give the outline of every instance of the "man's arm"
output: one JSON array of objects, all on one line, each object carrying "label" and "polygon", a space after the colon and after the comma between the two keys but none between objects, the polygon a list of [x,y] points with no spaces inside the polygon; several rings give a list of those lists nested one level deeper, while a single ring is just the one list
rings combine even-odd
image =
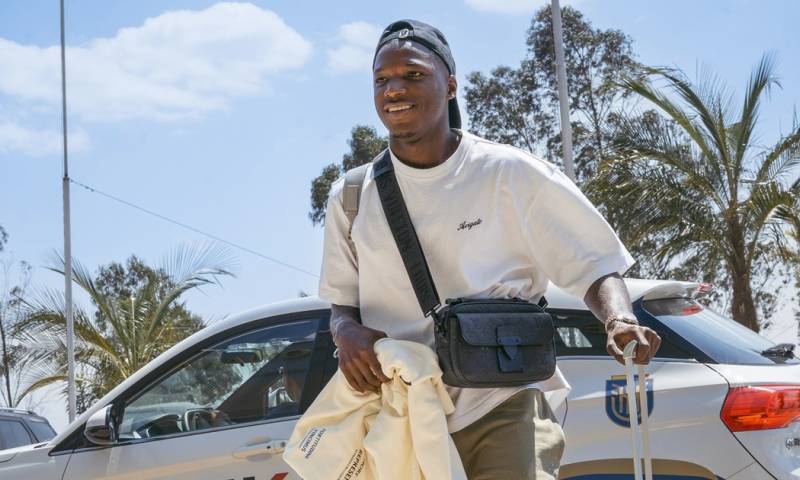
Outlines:
[{"label": "man's arm", "polygon": [[380,364],[374,351],[374,343],[381,338],[386,337],[386,333],[363,326],[360,321],[360,313],[357,307],[332,304],[331,308],[332,312],[330,322],[331,333],[338,352],[339,367],[350,385],[354,389],[363,393],[367,391],[379,392],[381,383],[390,381],[382,372]]},{"label": "man's arm", "polygon": [[584,297],[584,302],[599,320],[605,325],[608,336],[607,345],[607,350],[618,362],[625,364],[622,356],[624,346],[632,340],[637,340],[638,344],[636,351],[635,363],[646,364],[654,357],[661,343],[661,337],[650,328],[613,319],[614,317],[635,320],[627,287],[619,274],[615,273],[600,278],[591,285]]}]

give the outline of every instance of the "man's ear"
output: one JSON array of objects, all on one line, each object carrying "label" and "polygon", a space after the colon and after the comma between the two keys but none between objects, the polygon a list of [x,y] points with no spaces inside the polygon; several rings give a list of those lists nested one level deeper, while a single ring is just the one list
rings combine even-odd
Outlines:
[{"label": "man's ear", "polygon": [[450,99],[455,98],[457,90],[457,80],[455,75],[450,75],[448,78],[448,99]]}]

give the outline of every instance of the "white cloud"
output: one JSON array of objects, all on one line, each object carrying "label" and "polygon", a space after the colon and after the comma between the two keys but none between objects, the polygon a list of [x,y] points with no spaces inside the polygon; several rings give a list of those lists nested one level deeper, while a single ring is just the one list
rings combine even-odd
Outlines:
[{"label": "white cloud", "polygon": [[[548,6],[552,3],[548,0],[465,0],[466,4],[476,10],[484,12],[513,14],[532,13],[544,6]],[[574,4],[574,1],[565,0],[561,0],[559,5]]]},{"label": "white cloud", "polygon": [[[225,108],[233,97],[259,94],[266,89],[268,76],[302,67],[311,55],[312,45],[274,13],[247,3],[219,3],[201,11],[171,11],[147,20],[140,26],[120,29],[114,37],[94,39],[84,46],[67,47],[67,87],[69,111],[86,119],[99,120],[117,120],[135,118],[166,120],[197,116],[209,111]],[[0,93],[27,103],[57,106],[60,101],[60,50],[58,46],[45,47],[23,45],[0,38],[0,64],[6,67],[0,77]]]},{"label": "white cloud", "polygon": [[[22,126],[12,121],[0,119],[0,154],[17,153],[32,156],[39,156],[56,154],[63,152],[62,131],[35,129]],[[68,145],[70,153],[87,150],[89,146],[89,136],[83,128],[69,128],[69,134]]]},{"label": "white cloud", "polygon": [[335,73],[350,73],[360,71],[369,72],[371,68],[374,50],[382,30],[380,27],[366,22],[359,21],[341,25],[336,37],[337,46],[327,50],[328,68]]}]

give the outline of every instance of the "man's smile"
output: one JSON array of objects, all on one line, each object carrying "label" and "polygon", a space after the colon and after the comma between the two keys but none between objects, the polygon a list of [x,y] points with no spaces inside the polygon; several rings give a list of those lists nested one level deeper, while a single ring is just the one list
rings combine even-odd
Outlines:
[{"label": "man's smile", "polygon": [[398,104],[394,104],[388,105],[383,108],[386,113],[394,113],[403,112],[414,108],[414,104],[404,103],[400,103]]}]

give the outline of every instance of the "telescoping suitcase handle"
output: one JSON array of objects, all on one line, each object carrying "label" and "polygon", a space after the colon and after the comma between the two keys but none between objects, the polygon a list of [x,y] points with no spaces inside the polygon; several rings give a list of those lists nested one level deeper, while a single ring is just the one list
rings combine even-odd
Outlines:
[{"label": "telescoping suitcase handle", "polygon": [[[641,461],[643,455],[645,480],[653,480],[652,463],[649,434],[649,409],[647,397],[646,379],[644,365],[639,364],[635,366],[633,361],[637,344],[637,340],[633,340],[624,347],[623,356],[625,362],[627,395],[632,447],[632,456],[634,464],[634,480],[642,480]],[[638,373],[639,389],[638,402],[641,414],[641,438],[637,417],[635,373]],[[642,447],[641,456],[639,448],[640,439]]]}]

